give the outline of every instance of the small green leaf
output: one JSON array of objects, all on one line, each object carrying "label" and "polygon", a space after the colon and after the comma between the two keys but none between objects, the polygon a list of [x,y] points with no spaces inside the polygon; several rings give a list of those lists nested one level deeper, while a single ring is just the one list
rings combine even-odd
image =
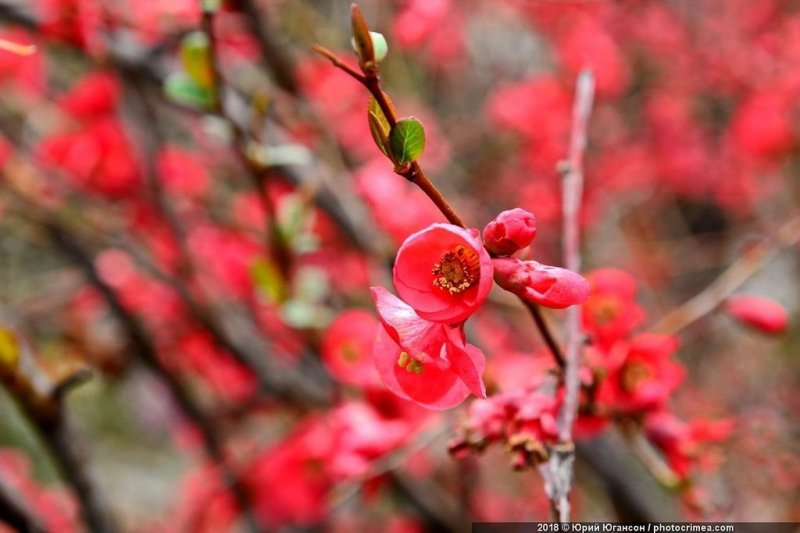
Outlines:
[{"label": "small green leaf", "polygon": [[377,101],[371,96],[368,109],[368,118],[370,130],[374,141],[384,154],[391,158],[391,153],[388,141],[390,130],[389,124]]},{"label": "small green leaf", "polygon": [[221,0],[201,0],[201,6],[203,11],[207,13],[214,13],[219,11],[221,4]]},{"label": "small green leaf", "polygon": [[362,67],[374,70],[376,65],[375,55],[372,38],[365,19],[360,9],[356,4],[351,4],[351,24],[353,39],[352,44],[358,58]]},{"label": "small green leaf", "polygon": [[199,108],[208,109],[213,105],[214,97],[211,91],[199,85],[183,72],[170,74],[165,81],[164,87],[165,93],[168,97],[178,103]]},{"label": "small green leaf", "polygon": [[210,57],[210,45],[208,37],[205,32],[199,31],[194,31],[187,34],[183,39],[181,43],[180,56],[183,68],[187,75],[197,84],[206,89],[210,89],[213,83],[212,68]]},{"label": "small green leaf", "polygon": [[284,283],[280,272],[276,265],[271,261],[262,257],[255,260],[250,267],[250,272],[251,278],[260,294],[270,303],[276,303],[283,302],[288,297],[287,288]]},{"label": "small green leaf", "polygon": [[3,328],[0,328],[0,364],[7,369],[12,369],[16,368],[19,360],[19,346],[17,342],[16,337],[12,332]]},{"label": "small green leaf", "polygon": [[394,128],[392,128],[389,139],[391,151],[397,163],[402,164],[408,163],[416,160],[421,156],[424,151],[425,145],[425,133],[422,123],[417,119],[413,117],[409,117],[398,122]]},{"label": "small green leaf", "polygon": [[320,329],[326,327],[331,321],[333,317],[333,313],[329,308],[302,300],[292,299],[284,303],[281,308],[281,318],[289,325],[296,328],[316,328]]}]

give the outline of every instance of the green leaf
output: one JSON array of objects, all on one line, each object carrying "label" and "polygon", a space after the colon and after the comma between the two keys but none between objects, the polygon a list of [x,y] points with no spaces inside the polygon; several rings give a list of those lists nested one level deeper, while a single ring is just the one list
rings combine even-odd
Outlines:
[{"label": "green leaf", "polygon": [[330,323],[334,316],[332,311],[326,307],[312,303],[295,299],[291,299],[281,306],[281,318],[289,325],[296,328],[316,328],[320,329],[326,327]]},{"label": "green leaf", "polygon": [[14,333],[1,327],[0,330],[0,364],[7,369],[11,369],[16,368],[19,360],[19,346]]},{"label": "green leaf", "polygon": [[183,68],[187,75],[198,85],[206,89],[211,89],[213,81],[212,68],[210,54],[210,44],[209,39],[205,32],[199,31],[194,31],[187,34],[183,39],[181,43],[180,56]]},{"label": "green leaf", "polygon": [[375,55],[371,33],[368,28],[366,21],[360,9],[356,4],[351,4],[351,24],[353,39],[352,44],[358,58],[363,68],[368,66],[371,70],[375,68]]},{"label": "green leaf", "polygon": [[386,155],[391,158],[391,153],[388,141],[390,130],[390,126],[384,114],[375,98],[371,96],[368,108],[368,118],[370,130],[374,141],[381,151]]},{"label": "green leaf", "polygon": [[415,161],[421,156],[424,151],[425,145],[425,133],[422,123],[417,119],[413,117],[409,117],[398,122],[394,128],[392,128],[389,139],[391,151],[397,163],[403,164]]},{"label": "green leaf", "polygon": [[257,259],[251,264],[250,269],[251,278],[260,294],[270,303],[277,303],[282,302],[288,297],[287,288],[284,283],[280,272],[276,265],[271,261],[262,257]]},{"label": "green leaf", "polygon": [[201,6],[203,11],[209,13],[214,13],[219,11],[221,4],[221,0],[201,0]]},{"label": "green leaf", "polygon": [[213,105],[214,99],[213,93],[209,90],[199,85],[183,72],[170,74],[167,78],[164,85],[165,94],[175,102],[189,106],[207,109]]}]

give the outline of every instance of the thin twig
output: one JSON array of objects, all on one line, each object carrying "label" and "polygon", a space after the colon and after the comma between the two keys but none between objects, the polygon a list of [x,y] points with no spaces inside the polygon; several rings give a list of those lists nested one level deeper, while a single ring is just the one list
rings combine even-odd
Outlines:
[{"label": "thin twig", "polygon": [[[70,388],[53,381],[39,368],[33,350],[19,334],[12,332],[15,338],[17,360],[13,362],[5,361],[0,366],[0,381],[5,387],[37,430],[67,483],[71,486],[80,505],[81,516],[88,529],[94,533],[114,533],[118,530],[104,493],[98,486],[95,475],[86,458],[83,442],[75,428],[71,414],[64,405],[64,391]],[[72,385],[73,379],[68,377],[67,381]],[[3,329],[10,331],[4,324]]]},{"label": "thin twig", "polygon": [[[558,420],[559,443],[553,447],[547,465],[542,468],[554,518],[567,523],[570,519],[570,495],[574,473],[575,448],[572,439],[572,430],[578,411],[581,388],[580,377],[582,337],[580,329],[580,311],[576,305],[567,310],[566,323],[566,364],[564,380],[565,393]],[[564,261],[567,269],[579,271],[581,266],[580,247],[580,213],[583,185],[583,161],[587,138],[588,122],[593,103],[594,89],[594,79],[590,71],[584,70],[578,76],[573,109],[571,137],[568,158],[560,169],[563,176],[563,239]]]},{"label": "thin twig", "polygon": [[652,331],[668,334],[673,334],[677,333],[714,310],[772,259],[783,249],[796,245],[800,240],[800,216],[795,216],[779,228],[775,235],[774,242],[761,242],[750,247],[715,280],[705,289],[666,315],[650,328]]},{"label": "thin twig", "polygon": [[62,227],[52,220],[46,227],[53,241],[84,273],[89,281],[100,293],[113,314],[126,331],[135,352],[150,370],[163,381],[176,403],[189,421],[195,425],[200,432],[206,453],[221,469],[226,482],[230,487],[252,532],[259,531],[259,524],[253,513],[249,496],[233,471],[227,464],[223,446],[216,429],[180,382],[161,362],[155,346],[139,321],[128,312],[113,289],[103,280],[86,250]]},{"label": "thin twig", "polygon": [[19,493],[16,489],[0,475],[0,523],[4,523],[18,531],[24,533],[45,533],[46,530],[42,520],[29,509],[23,495]]},{"label": "thin twig", "polygon": [[[594,90],[594,79],[591,71],[585,70],[578,75],[573,111],[571,139],[568,159],[563,169],[563,247],[565,268],[577,272],[581,270],[580,239],[580,214],[583,189],[583,162],[587,139],[588,122],[593,104]],[[559,437],[562,442],[572,441],[572,429],[578,408],[580,388],[581,349],[583,342],[580,326],[580,307],[572,306],[567,310],[566,323],[566,352],[565,397],[559,421]]]}]

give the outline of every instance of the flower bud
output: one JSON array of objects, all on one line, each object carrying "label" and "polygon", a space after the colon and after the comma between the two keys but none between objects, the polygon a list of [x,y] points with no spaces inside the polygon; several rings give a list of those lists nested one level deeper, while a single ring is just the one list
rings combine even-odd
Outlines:
[{"label": "flower bud", "polygon": [[788,326],[789,318],[787,311],[783,306],[771,299],[754,296],[743,295],[734,297],[728,299],[726,305],[727,312],[743,323],[768,334],[778,334],[784,332]]},{"label": "flower bud", "polygon": [[559,309],[584,303],[589,296],[589,286],[587,281],[580,275],[570,270],[540,264],[534,261],[521,261],[515,258],[500,258],[492,260],[495,281],[503,288],[529,301],[550,308]]},{"label": "flower bud", "polygon": [[520,208],[516,208],[501,213],[484,228],[484,245],[493,254],[499,256],[508,256],[529,245],[536,236],[536,220],[533,214]]}]

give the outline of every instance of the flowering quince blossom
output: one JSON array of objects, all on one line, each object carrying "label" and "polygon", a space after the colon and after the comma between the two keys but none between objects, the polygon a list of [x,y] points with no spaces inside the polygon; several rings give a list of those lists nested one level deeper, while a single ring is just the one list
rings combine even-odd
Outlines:
[{"label": "flowering quince blossom", "polygon": [[582,308],[582,321],[583,327],[592,337],[597,344],[608,347],[629,334],[644,320],[644,310],[635,302],[636,290],[636,282],[632,276],[626,272],[618,269],[605,268],[593,271],[587,276],[591,289],[591,295]]},{"label": "flowering quince blossom", "polygon": [[534,261],[524,261],[514,258],[497,258],[492,260],[495,280],[501,287],[527,300],[550,308],[559,309],[583,303],[589,297],[589,285],[583,277],[572,271],[562,268],[544,265]]},{"label": "flowering quince blossom", "polygon": [[343,312],[338,316],[326,331],[323,337],[321,351],[323,364],[334,377],[344,383],[362,386],[368,386],[377,381],[374,367],[369,360],[373,344],[375,331],[378,324],[373,315],[366,311],[357,309],[352,309]]},{"label": "flowering quince blossom", "polygon": [[628,413],[657,410],[665,406],[669,397],[683,380],[685,373],[684,368],[672,359],[673,354],[677,351],[679,343],[674,336],[655,334],[639,334],[628,340],[620,341],[609,350],[587,350],[587,360],[603,377],[598,387],[596,400],[598,404],[613,410]]},{"label": "flowering quince blossom", "polygon": [[501,213],[484,228],[484,244],[489,252],[498,256],[508,256],[530,245],[536,235],[537,230],[535,215],[518,207]]},{"label": "flowering quince blossom", "polygon": [[492,286],[492,264],[488,253],[484,248],[477,230],[470,230],[447,224],[432,224],[431,226],[409,236],[398,251],[393,272],[393,281],[399,297],[410,305],[419,317],[433,322],[456,323],[464,321],[483,304]]},{"label": "flowering quince blossom", "polygon": [[373,286],[371,290],[382,326],[378,328],[378,335],[373,350],[375,364],[379,374],[386,387],[397,395],[432,409],[447,409],[460,404],[471,392],[477,397],[486,398],[486,390],[481,375],[485,366],[485,357],[479,349],[466,343],[462,326],[431,322],[420,317],[413,308],[383,288]]},{"label": "flowering quince blossom", "polygon": [[644,430],[647,436],[664,454],[670,467],[675,473],[684,478],[688,476],[693,466],[713,466],[713,455],[709,455],[706,449],[712,444],[722,442],[730,436],[734,428],[734,419],[709,420],[701,418],[686,423],[667,411],[660,411],[652,414],[645,421]]},{"label": "flowering quince blossom", "polygon": [[497,394],[490,398],[477,400],[470,405],[466,420],[460,429],[461,435],[449,444],[449,451],[457,456],[461,456],[470,450],[481,451],[491,444],[497,442],[506,442],[512,453],[512,462],[515,469],[523,469],[537,464],[547,458],[546,444],[553,444],[557,439],[557,419],[559,400],[550,393],[543,392],[539,386],[518,388]]}]

